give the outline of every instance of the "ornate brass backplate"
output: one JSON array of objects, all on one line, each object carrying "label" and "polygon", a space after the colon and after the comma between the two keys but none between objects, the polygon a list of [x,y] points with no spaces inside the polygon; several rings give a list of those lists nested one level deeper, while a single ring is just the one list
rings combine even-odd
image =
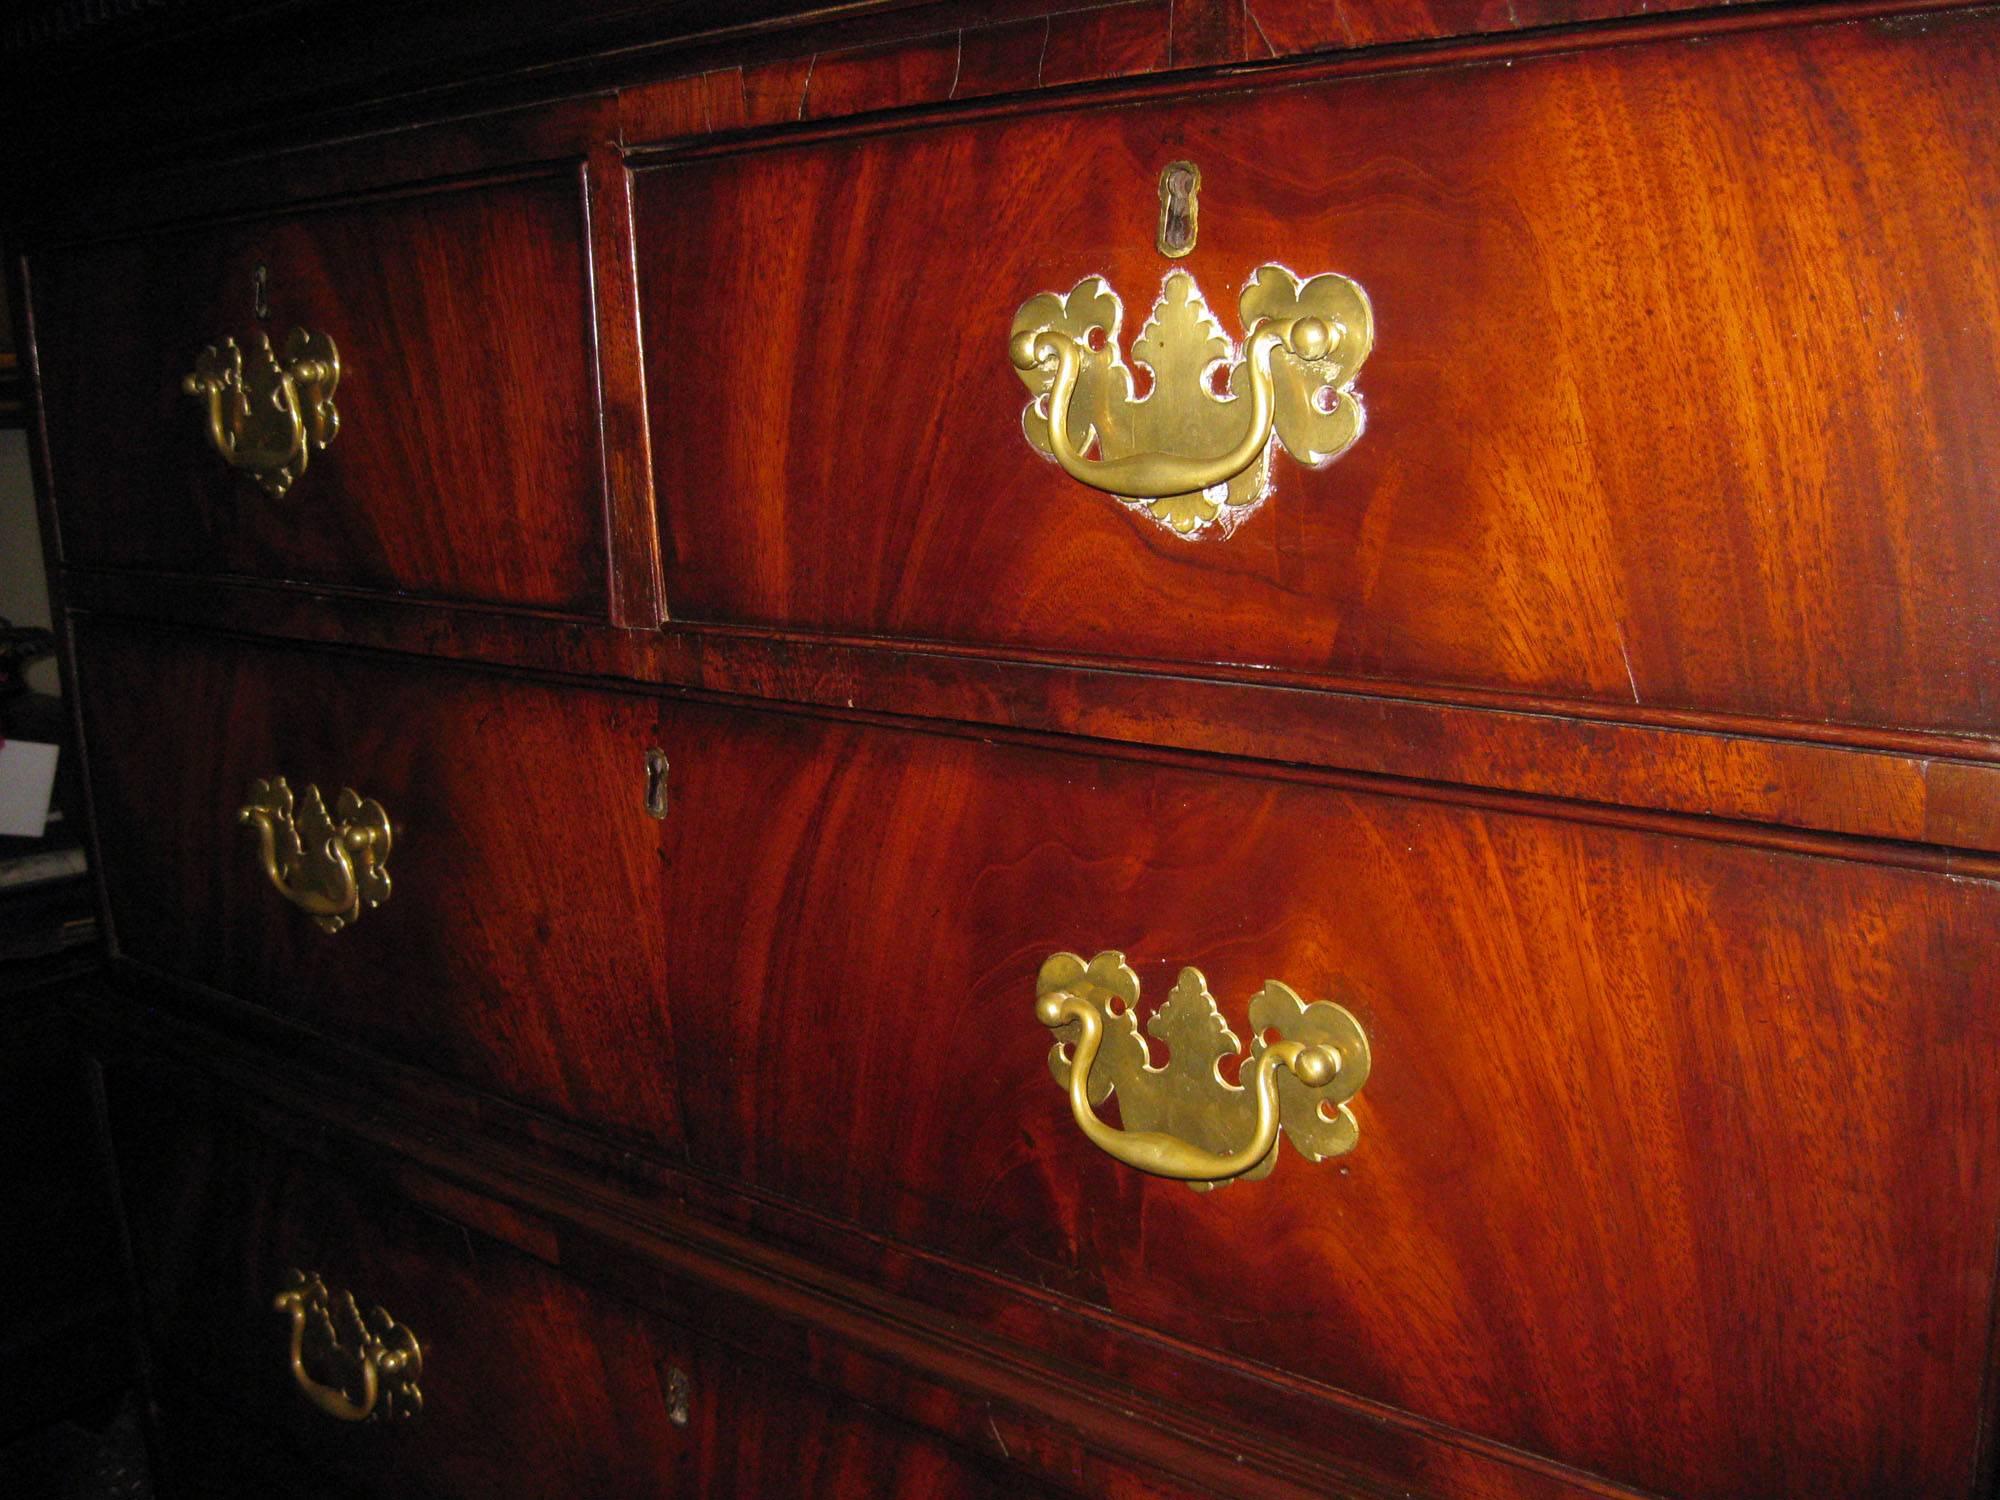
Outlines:
[{"label": "ornate brass backplate", "polygon": [[372,1418],[407,1419],[421,1412],[424,1400],[419,1385],[424,1359],[416,1336],[378,1306],[363,1317],[351,1292],[330,1291],[320,1276],[293,1270],[273,1306],[290,1317],[290,1370],[301,1391],[322,1411],[340,1421],[359,1422]]},{"label": "ornate brass backplate", "polygon": [[323,931],[334,934],[357,919],[364,909],[378,906],[389,899],[392,882],[385,866],[394,842],[390,822],[381,804],[344,787],[330,815],[316,784],[307,784],[297,803],[284,777],[252,782],[249,801],[238,812],[238,821],[255,830],[261,867],[270,883],[287,900],[310,914]]},{"label": "ornate brass backplate", "polygon": [[332,338],[296,327],[286,337],[282,361],[274,352],[269,337],[260,331],[249,338],[247,352],[231,337],[205,347],[181,385],[184,392],[205,402],[208,433],[215,451],[232,467],[246,471],[272,498],[281,498],[305,469],[311,452],[325,449],[338,433],[339,419],[333,400],[342,369]]},{"label": "ornate brass backplate", "polygon": [[1351,446],[1362,431],[1365,414],[1352,385],[1373,344],[1373,315],[1364,289],[1347,277],[1327,272],[1302,281],[1285,267],[1268,263],[1255,271],[1238,300],[1246,335],[1240,347],[1225,333],[1189,271],[1172,270],[1131,350],[1133,362],[1150,370],[1152,387],[1141,396],[1121,351],[1123,303],[1102,276],[1087,276],[1065,295],[1041,293],[1018,309],[1010,337],[1010,356],[1031,397],[1021,419],[1028,441],[1078,481],[1116,497],[1182,536],[1225,535],[1270,493],[1273,439],[1303,465],[1321,467]]},{"label": "ornate brass backplate", "polygon": [[[1036,1015],[1058,1039],[1049,1056],[1050,1071],[1069,1097],[1075,1121],[1091,1141],[1125,1164],[1205,1190],[1237,1178],[1258,1179],[1274,1169],[1279,1129],[1310,1162],[1342,1155],[1356,1146],[1359,1128],[1347,1103],[1366,1083],[1371,1063],[1368,1039],[1353,1014],[1334,1002],[1305,1003],[1285,983],[1269,980],[1250,1004],[1251,1050],[1240,1066],[1241,1085],[1223,1081],[1218,1065],[1241,1053],[1241,1044],[1217,1009],[1200,970],[1184,967],[1170,996],[1147,1023],[1147,1031],[1170,1049],[1166,1065],[1155,1067],[1138,1025],[1139,981],[1121,953],[1106,950],[1087,962],[1068,951],[1050,956],[1038,974]],[[1115,1129],[1098,1118],[1094,1109],[1115,1093],[1123,1128]]]}]

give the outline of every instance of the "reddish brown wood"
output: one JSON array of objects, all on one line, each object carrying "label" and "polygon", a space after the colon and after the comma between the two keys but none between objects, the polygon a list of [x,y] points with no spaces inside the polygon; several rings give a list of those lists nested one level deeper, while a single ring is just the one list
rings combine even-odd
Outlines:
[{"label": "reddish brown wood", "polygon": [[[1050,731],[1133,747],[1160,746],[1389,775],[1448,785],[1405,787],[1410,795],[1479,802],[1479,788],[1564,799],[1561,815],[1735,841],[1769,843],[1970,873],[1995,873],[1991,860],[1913,847],[1918,844],[2000,853],[2000,747],[1986,740],[1821,729],[1822,739],[1794,740],[1795,726],[1669,713],[1641,723],[1583,718],[1581,705],[1503,706],[1387,697],[1352,685],[1338,691],[1265,673],[1246,680],[1149,677],[1072,662],[1023,663],[989,656],[676,626],[654,636],[594,629],[553,635],[531,619],[321,594],[75,573],[70,585],[81,606],[203,626],[233,625],[302,641],[358,644],[741,695],[868,713],[931,716],[1008,729]],[[1756,823],[1897,842],[1873,847],[1792,838]]]},{"label": "reddish brown wood", "polygon": [[997,26],[970,28],[960,34],[960,63],[952,97],[966,99],[1039,87],[1048,45],[1050,22],[1045,18]]},{"label": "reddish brown wood", "polygon": [[615,625],[648,628],[658,625],[664,614],[655,503],[647,425],[633,259],[630,176],[616,147],[607,142],[593,147],[586,174],[591,228],[591,284],[594,292],[600,390],[601,448],[604,455],[609,535],[611,539],[610,616]]},{"label": "reddish brown wood", "polygon": [[959,60],[959,35],[953,33],[913,42],[838,52],[815,58],[797,118],[852,114],[918,100],[951,98]]},{"label": "reddish brown wood", "polygon": [[1249,49],[1249,22],[1245,0],[1172,0],[1172,62],[1178,68],[1237,62],[1252,54]]},{"label": "reddish brown wood", "polygon": [[[655,924],[630,920],[659,901],[658,825],[644,812],[644,749],[658,741],[649,701],[294,654],[93,623],[78,635],[100,843],[119,952],[231,992],[332,1033],[565,1117],[591,1119],[670,1151],[678,1140],[663,938]],[[258,865],[252,837],[234,818],[253,780],[283,774],[299,795],[312,782],[329,798],[348,785],[383,802],[396,826],[391,899],[338,934],[325,934],[270,887]],[[141,682],[160,697],[150,700],[118,687]]]},{"label": "reddish brown wood", "polygon": [[[1966,1493],[1971,1475],[2000,1201],[1991,1110],[2000,895],[1992,885],[1710,846],[923,736],[686,710],[666,726],[678,787],[663,911],[678,992],[705,1000],[676,1010],[685,1126],[693,1165],[884,1234],[1072,1296],[1150,1327],[1649,1490],[1688,1495]],[[1048,1040],[1029,1014],[1034,970],[1051,951],[1127,949],[1157,1002],[1181,963],[1201,965],[1233,1020],[1265,977],[1349,996],[1376,1044],[1357,1153],[1320,1170],[1289,1158],[1271,1179],[1206,1198],[1123,1169],[1079,1139],[1042,1061]],[[1934,1157],[1902,1149],[1911,1139],[1957,1143]]]},{"label": "reddish brown wood", "polygon": [[[714,158],[642,172],[636,191],[649,392],[663,498],[669,607],[674,616],[1195,662],[1222,661],[1799,720],[1988,731],[1995,670],[1985,578],[1998,566],[1985,475],[2000,462],[2000,360],[1971,305],[2000,300],[1993,134],[1998,27],[1969,19],[1932,44],[1879,28],[1831,27],[1297,88],[993,122]],[[1352,452],[1320,473],[1277,460],[1277,495],[1225,542],[1186,543],[1076,484],[1029,450],[1017,429],[1024,396],[1003,347],[1013,310],[1030,295],[1103,271],[1128,300],[1128,337],[1163,271],[1152,245],[1153,173],[1181,154],[1203,162],[1202,242],[1187,264],[1226,308],[1240,279],[1266,259],[1354,274],[1374,296],[1380,345],[1361,377],[1371,428]],[[736,308],[784,308],[766,338],[734,337]],[[864,280],[901,287],[897,308],[841,290]],[[896,211],[920,182],[927,211]]]},{"label": "reddish brown wood", "polygon": [[1173,65],[1174,9],[1169,0],[1132,0],[1124,5],[1052,15],[1038,81],[1044,87],[1161,71]]},{"label": "reddish brown wood", "polygon": [[[303,579],[601,615],[606,611],[605,506],[581,177],[570,170],[557,175],[43,251],[29,265],[37,322],[65,332],[41,350],[51,483],[60,507],[63,557],[76,562]],[[203,345],[263,329],[279,342],[295,323],[332,337],[341,353],[340,433],[282,498],[273,501],[211,451],[202,410],[179,386]],[[269,267],[268,321],[253,317],[253,268]]]},{"label": "reddish brown wood", "polygon": [[[97,1021],[133,1043],[113,1089],[159,1349],[191,1452],[262,1427],[279,1449],[263,1493],[1010,1492],[1554,1496],[1984,1493],[1993,1381],[2000,770],[1990,618],[2000,202],[1992,15],[1851,22],[1901,4],[1729,13],[1469,41],[1614,15],[1625,0],[853,4],[789,16],[586,3],[561,35],[503,5],[463,62],[423,61],[449,4],[247,87],[222,141],[124,107],[135,183],[9,206],[35,270],[55,492],[82,553],[69,568],[105,880],[123,954]],[[1363,446],[1323,475],[1278,464],[1278,500],[1222,548],[1184,548],[1055,476],[1021,446],[1003,329],[1022,297],[1103,269],[1144,315],[1156,169],[1174,154],[1204,165],[1200,277],[1221,308],[1260,259],[1358,274],[1383,318]],[[1026,1002],[1035,962],[1057,945],[1131,951],[1156,1003],[1178,963],[1202,963],[1233,1019],[1265,976],[1352,990],[1378,1044],[1356,1156],[1201,1198],[1113,1167],[1069,1127]],[[327,273],[378,272],[343,310],[398,366],[352,364],[342,444],[313,469],[345,502],[242,525],[139,420],[96,428],[73,413],[154,391],[160,329],[210,306],[186,250],[346,223]],[[369,1253],[450,1315],[439,1356],[504,1364],[450,1436],[342,1449],[181,1323],[223,1327],[295,1237]],[[251,774],[380,794],[404,822],[392,904],[326,939],[261,884],[229,815]],[[662,1357],[691,1359],[718,1402],[677,1435],[650,1408]],[[670,820],[642,818],[640,748],[670,750]],[[1456,36],[1457,42],[1229,71],[1238,59]],[[161,1058],[193,1060],[242,1105],[155,1081]],[[415,425],[352,425],[394,375]],[[592,80],[627,92],[484,115]],[[504,378],[477,397],[462,365],[499,347]],[[492,281],[476,299],[438,271],[469,256]],[[635,223],[625,152],[648,149]]]},{"label": "reddish brown wood", "polygon": [[[1170,1494],[1190,1482],[1233,1497],[1426,1495],[1464,1500],[1582,1500],[1630,1493],[1512,1450],[1426,1429],[1397,1413],[1322,1392],[1207,1350],[1176,1348],[1064,1300],[918,1255],[830,1223],[675,1173],[634,1177],[639,1161],[565,1148],[580,1169],[551,1165],[546,1140],[521,1157],[470,1127],[442,1137],[432,1122],[459,1107],[453,1086],[433,1080],[415,1113],[396,1113],[345,1059],[337,1076],[313,1074],[296,1045],[275,1066],[270,1052],[116,997],[91,998],[88,1014],[110,1039],[215,1075],[234,1096],[259,1099],[293,1119],[332,1122],[366,1146],[369,1171],[388,1174],[398,1193],[547,1260],[546,1234],[522,1227],[528,1216],[566,1225],[554,1257],[572,1278],[651,1307],[759,1362],[805,1369],[835,1389],[1086,1494],[1120,1493],[1148,1482]],[[1218,1392],[1235,1392],[1299,1439],[1297,1443],[1210,1421],[1185,1396],[1218,1405]],[[525,1217],[485,1198],[479,1211],[429,1173],[437,1171],[528,1208]],[[1131,1387],[1134,1376],[1181,1393],[1166,1401]],[[1020,1340],[1068,1353],[1073,1364],[1038,1356]],[[928,1307],[883,1290],[891,1285],[921,1293]],[[309,1125],[316,1150],[340,1139]],[[701,1203],[701,1217],[683,1217],[670,1204]],[[863,1268],[861,1280],[832,1270],[836,1262]],[[774,1247],[779,1240],[806,1247],[803,1256]],[[608,1196],[611,1177],[636,1188]]]}]

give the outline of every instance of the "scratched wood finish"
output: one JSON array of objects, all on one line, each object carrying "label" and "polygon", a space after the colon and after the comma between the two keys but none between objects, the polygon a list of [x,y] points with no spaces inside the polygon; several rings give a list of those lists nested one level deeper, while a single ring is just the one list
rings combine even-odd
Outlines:
[{"label": "scratched wood finish", "polygon": [[[1042,1493],[928,1436],[580,1286],[549,1267],[558,1243],[553,1225],[374,1160],[360,1177],[324,1160],[325,1139],[293,1119],[216,1100],[207,1081],[126,1057],[107,1067],[107,1101],[122,1142],[121,1168],[153,1344],[163,1370],[183,1493],[241,1494],[242,1419],[207,1426],[211,1451],[188,1441],[181,1418],[200,1424],[206,1403],[247,1415],[267,1434],[259,1481],[285,1494],[566,1497],[851,1496],[954,1500]],[[425,1347],[424,1412],[409,1423],[341,1425],[314,1411],[297,1392],[286,1364],[288,1324],[269,1304],[292,1266],[308,1267],[410,1326]],[[672,1374],[686,1378],[678,1422]]]},{"label": "scratched wood finish", "polygon": [[[119,953],[270,1007],[334,1035],[572,1119],[586,1118],[665,1147],[676,1140],[663,936],[655,923],[634,918],[659,902],[658,825],[646,815],[644,751],[653,741],[654,710],[645,699],[542,688],[429,668],[410,671],[96,622],[79,629],[77,654],[110,919]],[[252,835],[235,820],[252,780],[283,774],[298,794],[312,781],[330,798],[347,785],[383,802],[395,825],[391,899],[331,936],[271,889],[258,865]]]},{"label": "scratched wood finish", "polygon": [[[1143,1326],[1642,1488],[1676,1495],[1970,1493],[2000,1205],[1996,1117],[2000,893],[1993,885],[1281,783],[807,720],[680,707],[665,726],[677,782],[662,919],[673,955],[683,1123],[694,1168],[1116,1313]],[[1377,1066],[1359,1102],[1361,1146],[1341,1163],[1314,1168],[1287,1153],[1272,1178],[1205,1197],[1121,1167],[1081,1139],[1046,1068],[1047,1035],[1032,1017],[1034,973],[1049,952],[1125,949],[1157,1005],[1182,963],[1202,966],[1240,1036],[1248,997],[1270,976],[1320,998],[1339,988],[1370,1030]]]},{"label": "scratched wood finish", "polygon": [[[640,287],[669,610],[675,617],[1199,662],[1220,661],[1651,707],[1989,733],[1999,672],[1987,580],[2000,565],[1990,474],[2000,465],[2000,161],[1988,147],[2000,125],[2000,24],[1988,14],[1926,24],[1821,26],[1250,92],[1012,118],[660,165],[635,184]],[[1152,248],[1157,170],[1180,155],[1202,165],[1201,244],[1185,262],[1233,326],[1235,289],[1263,261],[1354,275],[1374,298],[1379,344],[1360,379],[1370,425],[1355,449],[1321,472],[1275,459],[1276,494],[1228,539],[1187,543],[1069,479],[1025,444],[1005,335],[1021,301],[1103,272],[1126,299],[1129,342],[1167,265]]]},{"label": "scratched wood finish", "polygon": [[[310,581],[601,615],[607,610],[604,471],[598,427],[594,329],[581,176],[575,172],[45,250],[32,258],[29,273],[37,327],[58,332],[40,345],[51,486],[59,504],[62,556],[72,562]],[[179,384],[205,344],[262,330],[278,344],[294,324],[332,336],[341,356],[340,433],[281,499],[272,500],[212,451],[202,408]],[[269,320],[254,317],[253,272],[267,266]],[[257,199],[255,172],[237,184],[243,199]]]}]

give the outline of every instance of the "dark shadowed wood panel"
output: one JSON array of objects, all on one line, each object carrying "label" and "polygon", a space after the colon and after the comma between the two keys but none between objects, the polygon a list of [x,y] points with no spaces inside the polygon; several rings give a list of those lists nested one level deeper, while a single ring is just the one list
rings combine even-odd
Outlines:
[{"label": "dark shadowed wood panel", "polygon": [[[647,699],[537,687],[433,668],[402,672],[376,664],[97,623],[77,632],[97,815],[115,941],[121,954],[261,1003],[327,1032],[569,1118],[587,1118],[664,1147],[677,1140],[663,933],[648,919],[660,896],[658,824],[645,814],[645,749],[655,741],[655,712]],[[330,799],[345,785],[382,802],[395,826],[390,900],[331,936],[271,889],[257,863],[253,834],[235,821],[252,780],[283,774],[299,795],[311,781]]]},{"label": "dark shadowed wood panel", "polygon": [[[670,1329],[586,1293],[502,1240],[338,1174],[285,1137],[311,1140],[311,1130],[271,1117],[211,1116],[185,1078],[169,1087],[158,1067],[130,1064],[108,1070],[107,1091],[147,1323],[171,1411],[204,1399],[271,1429],[289,1461],[266,1457],[261,1466],[286,1475],[281,1494],[466,1497],[666,1497],[686,1494],[687,1434],[670,1421],[665,1385],[677,1351]],[[291,1268],[308,1269],[410,1327],[422,1345],[424,1410],[409,1422],[339,1423],[316,1411],[297,1389],[287,1363],[289,1324],[271,1305]],[[217,1434],[217,1453],[187,1453],[182,1464],[208,1467],[191,1494],[228,1478],[230,1449],[256,1442]]]},{"label": "dark shadowed wood panel", "polygon": [[[662,914],[674,960],[683,1116],[692,1163],[724,1178],[1095,1306],[1214,1352],[1273,1367],[1646,1489],[1684,1495],[1969,1493],[2000,1204],[2000,1124],[1989,1105],[2000,1075],[2000,891],[1986,883],[1344,792],[916,734],[681,707],[666,728],[677,784]],[[1314,998],[1343,992],[1369,1029],[1376,1054],[1356,1153],[1315,1169],[1288,1153],[1270,1179],[1205,1196],[1123,1169],[1079,1138],[1045,1066],[1048,1039],[1031,1014],[1036,967],[1052,951],[1126,950],[1156,1005],[1182,963],[1202,966],[1240,1036],[1249,995],[1274,976]]]},{"label": "dark shadowed wood panel", "polygon": [[[826,1497],[830,1500],[1033,1500],[1054,1493],[998,1460],[975,1461],[925,1431],[895,1421],[775,1369],[739,1359],[703,1340],[693,1344],[690,1439],[695,1458],[688,1471],[701,1477],[678,1492],[691,1500],[714,1496]],[[1207,1495],[1191,1486],[1171,1483],[1143,1491],[1128,1484],[1098,1487],[1108,1499]]]},{"label": "dark shadowed wood panel", "polygon": [[[728,1496],[969,1500],[1044,1493],[923,1433],[589,1290],[549,1269],[556,1232],[545,1222],[373,1160],[355,1177],[320,1156],[329,1142],[309,1125],[234,1101],[218,1105],[205,1079],[125,1057],[108,1067],[108,1095],[143,1288],[182,1481],[202,1495],[260,1494],[243,1486],[249,1453],[263,1494],[575,1497],[579,1500]],[[269,1304],[292,1266],[308,1267],[410,1326],[424,1347],[424,1411],[409,1423],[342,1425],[319,1414],[296,1392],[286,1364],[288,1324]],[[217,1405],[237,1414],[217,1423]]]},{"label": "dark shadowed wood panel", "polygon": [[[585,214],[579,173],[564,174],[46,250],[30,262],[53,487],[59,506],[63,555],[70,562],[285,578],[603,615],[607,606],[605,501]],[[277,344],[294,324],[332,336],[342,359],[338,435],[280,500],[271,499],[212,452],[201,405],[179,387],[204,344],[265,330]],[[253,273],[267,266],[269,319],[254,318]]]},{"label": "dark shadowed wood panel", "polygon": [[[1990,474],[2000,466],[2000,167],[1999,24],[1985,16],[1928,25],[1852,24],[1682,42],[986,122],[691,161],[638,176],[639,271],[670,610],[675,617],[1295,669],[1616,704],[1914,728],[1991,730],[1997,671],[1988,580],[2000,565]],[[1354,275],[1374,298],[1379,343],[1360,380],[1370,425],[1356,448],[1321,472],[1276,459],[1276,494],[1227,540],[1187,543],[1066,478],[1021,439],[1022,390],[1004,352],[1013,311],[1028,297],[1103,272],[1125,296],[1128,341],[1167,267],[1152,248],[1155,173],[1178,155],[1202,165],[1201,244],[1186,262],[1234,328],[1236,288],[1263,261]]]}]

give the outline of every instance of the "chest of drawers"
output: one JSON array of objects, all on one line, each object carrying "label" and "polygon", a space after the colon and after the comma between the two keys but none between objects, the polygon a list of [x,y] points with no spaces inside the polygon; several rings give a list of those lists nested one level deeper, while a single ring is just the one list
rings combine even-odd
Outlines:
[{"label": "chest of drawers", "polygon": [[[99,1058],[170,1484],[189,1494],[1855,1496],[1986,1495],[2000,1214],[2000,768],[1990,582],[2000,564],[2000,19],[1980,9],[1851,4],[1633,16],[1602,8],[1128,4],[1059,11],[881,3],[799,15],[613,6],[518,16],[427,57],[453,10],[368,23],[310,4],[279,24],[51,20],[11,45],[78,89],[14,194],[13,257],[112,963],[75,1005]],[[172,104],[195,57],[251,69],[233,97]]]}]

